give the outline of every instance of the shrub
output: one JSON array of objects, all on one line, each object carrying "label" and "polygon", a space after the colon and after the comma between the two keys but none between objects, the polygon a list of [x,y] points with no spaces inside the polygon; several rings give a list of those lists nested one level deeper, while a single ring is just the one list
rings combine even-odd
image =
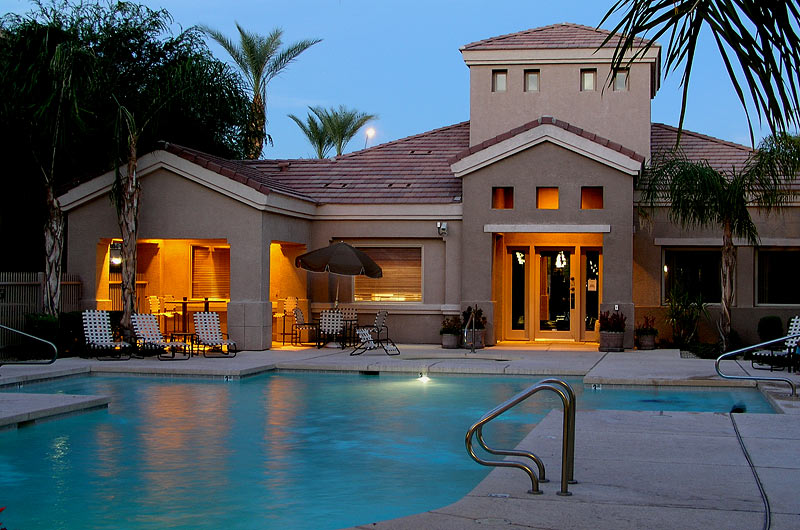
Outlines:
[{"label": "shrub", "polygon": [[600,331],[615,332],[624,332],[627,318],[625,315],[618,312],[611,313],[608,311],[600,312],[599,321]]},{"label": "shrub", "polygon": [[635,335],[638,336],[651,335],[655,336],[658,335],[658,331],[655,327],[655,316],[644,316],[641,324],[638,325],[635,330]]},{"label": "shrub", "polygon": [[681,282],[676,282],[670,291],[667,305],[666,320],[672,326],[673,340],[678,348],[694,342],[700,318],[705,315],[708,319],[708,311],[699,294],[695,298],[690,295]]},{"label": "shrub", "polygon": [[[483,314],[482,309],[478,308],[475,312],[475,329],[485,329],[487,322],[487,318]],[[466,310],[462,312],[463,321],[465,327],[467,324],[473,311],[473,306],[468,306]]]},{"label": "shrub", "polygon": [[442,321],[442,326],[440,330],[440,335],[448,334],[453,335],[459,335],[462,330],[462,322],[460,316],[457,315],[452,317],[446,318]]}]

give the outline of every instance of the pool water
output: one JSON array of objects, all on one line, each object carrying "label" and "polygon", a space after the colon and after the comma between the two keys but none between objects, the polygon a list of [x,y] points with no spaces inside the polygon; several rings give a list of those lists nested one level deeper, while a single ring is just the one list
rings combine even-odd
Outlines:
[{"label": "pool water", "polygon": [[[334,529],[388,519],[445,506],[466,495],[490,470],[471,461],[464,448],[464,433],[482,414],[536,381],[538,377],[435,377],[426,384],[409,375],[362,375],[283,372],[231,382],[208,380],[131,377],[82,377],[26,386],[21,392],[110,395],[110,407],[0,433],[0,506],[7,507],[0,519],[8,529],[125,528],[129,529],[200,528],[293,528]],[[729,412],[736,403],[746,403],[748,412],[774,412],[758,392],[750,389],[619,389],[585,390],[580,378],[567,378],[577,393],[578,410],[607,409]],[[552,393],[540,393],[489,425],[484,431],[488,442],[499,447],[516,445],[560,400]]]}]

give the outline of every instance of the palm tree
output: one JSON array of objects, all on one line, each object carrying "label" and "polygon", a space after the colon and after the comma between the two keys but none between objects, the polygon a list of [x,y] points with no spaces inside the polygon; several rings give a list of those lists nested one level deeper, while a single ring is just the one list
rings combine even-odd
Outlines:
[{"label": "palm tree", "polygon": [[[748,120],[751,138],[754,144],[752,121],[742,84],[734,66],[739,68],[759,120],[765,119],[773,134],[786,132],[790,127],[800,125],[800,101],[797,94],[800,81],[800,38],[796,30],[800,25],[800,11],[796,0],[781,2],[765,2],[761,0],[617,0],[604,17],[600,25],[617,12],[623,12],[623,17],[603,44],[610,42],[618,31],[624,36],[617,44],[612,63],[613,71],[647,52],[657,39],[669,32],[670,37],[666,55],[665,72],[675,71],[685,61],[682,80],[683,92],[679,131],[682,127],[687,103],[689,82],[699,37],[705,26],[711,33]],[[634,39],[640,34],[651,39],[648,44],[631,55]]]},{"label": "palm tree", "polygon": [[781,134],[765,138],[741,170],[722,171],[712,168],[707,161],[691,161],[679,150],[656,154],[638,184],[643,215],[648,216],[659,206],[668,207],[670,220],[686,229],[718,227],[722,229],[721,290],[721,318],[718,326],[723,350],[728,350],[731,321],[730,309],[733,301],[736,258],[733,237],[744,238],[754,245],[759,243],[757,227],[750,214],[754,208],[768,214],[785,206],[794,195],[791,187],[800,171],[800,137]]},{"label": "palm tree", "polygon": [[361,127],[371,120],[377,118],[377,115],[363,113],[354,109],[347,109],[344,105],[340,105],[339,108],[324,109],[320,107],[314,107],[310,109],[317,115],[323,125],[325,131],[335,146],[337,155],[341,155],[346,145],[355,135]]},{"label": "palm tree", "polygon": [[261,154],[265,139],[271,144],[272,140],[266,131],[266,118],[267,84],[280,73],[304,51],[322,40],[320,39],[301,40],[281,50],[283,29],[275,28],[267,37],[246,31],[236,22],[240,37],[239,44],[235,43],[220,32],[207,26],[201,26],[202,30],[225,49],[240,69],[252,94],[252,102],[245,137],[245,156],[249,159],[257,159]]},{"label": "palm tree", "polygon": [[328,154],[333,147],[333,141],[321,122],[318,118],[318,115],[314,108],[308,107],[312,111],[307,114],[306,123],[292,113],[288,115],[300,128],[311,144],[315,151],[317,158],[326,158]]}]

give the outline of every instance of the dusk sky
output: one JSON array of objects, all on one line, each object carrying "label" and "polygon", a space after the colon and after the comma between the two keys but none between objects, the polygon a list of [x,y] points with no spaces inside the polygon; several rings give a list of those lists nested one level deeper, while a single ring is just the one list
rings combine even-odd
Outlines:
[{"label": "dusk sky", "polygon": [[[305,118],[308,106],[346,106],[380,116],[371,124],[377,135],[368,142],[370,146],[464,121],[469,119],[468,71],[458,47],[478,40],[560,22],[570,22],[596,27],[613,1],[581,0],[544,1],[540,0],[459,1],[307,0],[275,1],[229,0],[144,0],[145,5],[166,8],[183,28],[204,23],[238,40],[234,20],[248,30],[266,34],[276,27],[283,27],[285,44],[306,38],[320,38],[324,40],[307,51],[268,87],[268,131],[274,139],[274,146],[265,148],[264,158],[296,158],[313,156],[313,151],[295,123],[286,116],[291,113]],[[692,79],[685,128],[738,143],[750,144],[747,121],[713,42],[707,37],[699,50]],[[669,73],[652,103],[652,121],[676,126],[679,120],[681,71]],[[31,5],[27,0],[0,0],[0,12],[28,12]],[[365,138],[363,131],[348,144],[346,152],[364,148]],[[228,62],[229,56],[214,43],[210,49],[219,58]],[[756,140],[768,133],[766,127],[756,130]],[[602,27],[612,29],[613,23],[606,23]]]}]

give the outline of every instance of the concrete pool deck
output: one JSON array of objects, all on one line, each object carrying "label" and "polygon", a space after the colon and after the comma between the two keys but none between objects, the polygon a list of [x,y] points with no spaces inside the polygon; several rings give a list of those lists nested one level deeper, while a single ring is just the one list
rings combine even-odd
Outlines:
[{"label": "concrete pool deck", "polygon": [[[551,482],[542,485],[543,495],[527,495],[530,484],[525,474],[516,469],[494,469],[470,494],[452,505],[395,520],[364,524],[356,528],[403,529],[434,528],[448,529],[493,528],[760,528],[766,514],[759,487],[761,483],[769,503],[772,529],[800,528],[800,499],[796,486],[800,481],[800,401],[788,398],[787,385],[760,383],[759,388],[781,414],[750,414],[600,411],[579,411],[576,424],[575,477],[580,484],[570,485],[571,497],[559,497],[561,412],[553,411],[519,444],[543,458]],[[387,357],[380,349],[354,358],[341,350],[285,347],[261,352],[242,352],[234,359],[207,359],[200,357],[186,361],[162,362],[152,358],[117,362],[67,358],[50,365],[0,365],[0,428],[12,428],[42,419],[106,405],[102,397],[73,396],[13,393],[16,387],[43,380],[96,373],[237,379],[273,370],[343,371],[531,375],[582,375],[586,385],[755,386],[751,381],[727,381],[716,376],[713,360],[683,359],[676,350],[636,351],[603,354],[590,346],[536,346],[522,349],[503,345],[472,353],[462,350],[444,350],[434,345],[402,345],[400,357]],[[754,370],[745,362],[729,361],[722,365],[725,373],[788,377],[800,384],[800,375]]]}]

